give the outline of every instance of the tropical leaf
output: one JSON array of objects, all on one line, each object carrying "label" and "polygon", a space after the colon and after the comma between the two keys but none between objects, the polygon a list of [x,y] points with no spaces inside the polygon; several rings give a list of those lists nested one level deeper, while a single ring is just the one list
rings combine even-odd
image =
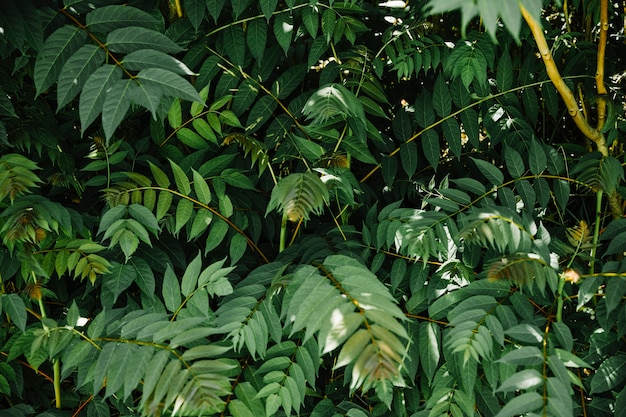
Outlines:
[{"label": "tropical leaf", "polygon": [[329,197],[328,190],[318,176],[312,173],[292,173],[280,180],[274,188],[266,211],[266,215],[273,210],[277,210],[287,219],[293,222],[304,220],[309,220],[309,213],[321,214],[325,204],[328,204]]}]

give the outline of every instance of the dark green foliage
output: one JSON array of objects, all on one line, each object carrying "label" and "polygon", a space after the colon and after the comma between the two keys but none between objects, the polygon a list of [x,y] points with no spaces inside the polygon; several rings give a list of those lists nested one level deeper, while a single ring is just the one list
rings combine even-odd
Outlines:
[{"label": "dark green foliage", "polygon": [[[379,4],[362,1],[261,0],[65,1],[5,0],[0,5],[0,251],[0,416],[268,415],[428,417],[432,416],[609,415],[626,405],[626,262],[626,222],[623,217],[624,147],[622,10],[609,8],[610,34],[604,64],[608,94],[597,92],[594,80],[601,2],[572,1],[566,14],[558,2],[478,0],[390,1]],[[606,108],[606,121],[596,129],[609,146],[604,154],[576,128],[541,62],[519,5],[542,24],[566,85],[574,89],[587,121],[595,127],[600,108]]]}]

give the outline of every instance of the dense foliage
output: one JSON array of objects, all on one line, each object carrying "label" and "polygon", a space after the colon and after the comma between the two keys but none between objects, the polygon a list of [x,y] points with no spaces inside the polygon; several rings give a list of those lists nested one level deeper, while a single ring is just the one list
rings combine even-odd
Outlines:
[{"label": "dense foliage", "polygon": [[0,2],[0,248],[0,416],[268,415],[345,416],[608,416],[626,411],[626,221],[623,210],[624,150],[624,9],[605,0],[542,1],[538,0],[337,1],[329,0],[4,0]]}]

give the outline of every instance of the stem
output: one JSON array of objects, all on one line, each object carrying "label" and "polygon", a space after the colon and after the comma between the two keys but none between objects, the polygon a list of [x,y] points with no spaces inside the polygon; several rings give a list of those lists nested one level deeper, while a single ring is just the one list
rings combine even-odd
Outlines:
[{"label": "stem", "polygon": [[62,408],[61,395],[61,365],[58,357],[53,360],[53,384],[55,396],[55,406],[58,410]]},{"label": "stem", "polygon": [[594,272],[595,261],[596,255],[598,242],[599,238],[599,234],[601,218],[601,207],[603,192],[603,190],[598,190],[596,197],[596,215],[594,227],[593,244],[591,251],[590,272],[592,275]]},{"label": "stem", "polygon": [[[53,384],[55,399],[55,406],[58,410],[62,408],[61,393],[61,372],[60,361],[58,357],[52,360],[53,364]],[[41,315],[41,319],[45,319],[47,316],[44,303],[43,302],[43,297],[38,297],[38,303]],[[37,281],[35,276],[33,272],[32,277],[36,285]],[[43,329],[47,330],[47,326],[42,322]]]},{"label": "stem", "polygon": [[604,156],[608,156],[608,149],[605,138],[602,133],[591,126],[580,111],[578,104],[574,95],[561,76],[552,55],[540,23],[532,16],[524,6],[520,3],[520,8],[522,15],[529,27],[536,42],[548,75],[553,84],[561,96],[568,110],[568,112],[579,129],[585,136],[595,143],[598,149]]},{"label": "stem", "polygon": [[597,130],[600,131],[604,126],[606,119],[606,101],[605,97],[607,93],[606,86],[604,82],[605,68],[605,55],[609,25],[608,20],[608,0],[601,0],[600,11],[600,29],[598,42],[597,59],[597,68],[595,76],[596,84],[596,89],[599,96],[597,104],[597,115],[598,119],[597,126]]},{"label": "stem", "polygon": [[287,218],[288,217],[284,216],[282,217],[280,233],[279,252],[280,252],[284,251],[286,243],[286,236],[287,222]]},{"label": "stem", "polygon": [[556,321],[558,322],[562,322],[562,317],[564,304],[563,289],[564,291],[565,279],[561,276],[557,292],[557,302]]}]

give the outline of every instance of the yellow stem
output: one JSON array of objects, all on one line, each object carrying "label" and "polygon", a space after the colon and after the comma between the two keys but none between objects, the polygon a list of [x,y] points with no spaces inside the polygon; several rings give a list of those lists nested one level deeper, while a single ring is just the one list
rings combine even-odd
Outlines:
[{"label": "yellow stem", "polygon": [[604,81],[605,69],[605,56],[609,25],[608,20],[608,0],[601,0],[600,9],[600,29],[598,42],[597,59],[597,70],[595,76],[597,92],[599,96],[597,106],[598,119],[597,126],[598,131],[602,130],[606,121],[606,101],[607,89]]},{"label": "yellow stem", "polygon": [[567,85],[561,76],[552,55],[540,23],[531,15],[521,2],[519,6],[523,17],[527,23],[536,42],[545,66],[547,74],[564,101],[570,115],[581,132],[589,139],[596,144],[597,148],[604,156],[608,156],[608,149],[605,137],[597,130],[591,126],[580,111],[577,101],[572,91]]}]

